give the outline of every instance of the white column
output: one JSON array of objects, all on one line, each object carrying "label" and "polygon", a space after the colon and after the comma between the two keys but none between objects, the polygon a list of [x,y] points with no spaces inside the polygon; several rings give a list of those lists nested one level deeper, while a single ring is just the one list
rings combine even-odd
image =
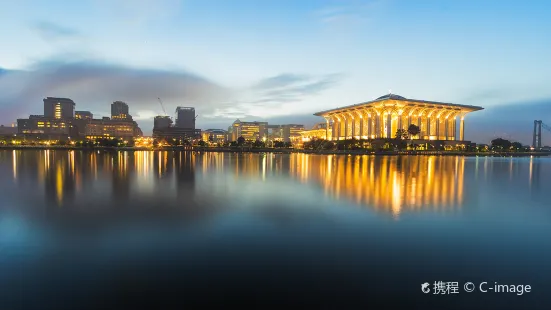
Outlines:
[{"label": "white column", "polygon": [[340,119],[335,118],[334,121],[334,125],[333,123],[334,128],[333,129],[334,133],[332,137],[332,140],[338,140],[340,135]]},{"label": "white column", "polygon": [[344,140],[346,140],[348,135],[348,120],[345,115],[344,117],[343,115],[344,121]]},{"label": "white column", "polygon": [[464,131],[465,127],[464,124],[464,116],[462,116],[460,122],[460,141],[464,141]]},{"label": "white column", "polygon": [[445,140],[448,140],[449,138],[449,134],[448,130],[449,124],[449,119],[446,118],[445,121],[445,129],[444,127],[445,135]]},{"label": "white column", "polygon": [[329,119],[326,118],[326,136],[325,138],[327,142],[329,139],[329,126],[330,124]]},{"label": "white column", "polygon": [[367,122],[367,135],[368,139],[371,139],[372,131],[372,120],[371,115],[368,115]]},{"label": "white column", "polygon": [[453,140],[458,140],[458,137],[456,133],[457,133],[457,129],[456,116],[454,116],[453,119],[453,123],[452,128],[453,128],[452,130]]},{"label": "white column", "polygon": [[402,129],[402,116],[400,113],[398,116],[398,123],[397,121],[398,125],[398,129]]},{"label": "white column", "polygon": [[426,128],[428,139],[430,139],[431,133],[431,118],[429,115],[427,118],[426,124]]},{"label": "white column", "polygon": [[375,133],[377,138],[383,138],[382,125],[384,123],[383,120],[384,114],[380,113],[382,114],[377,115],[376,119],[375,120]]},{"label": "white column", "polygon": [[440,117],[437,116],[436,119],[436,140],[440,140]]},{"label": "white column", "polygon": [[422,129],[422,118],[423,117],[419,116],[417,118],[417,125],[419,129],[420,133],[419,131],[419,135],[418,137],[419,139],[423,139],[423,136],[421,131]]},{"label": "white column", "polygon": [[351,133],[352,138],[356,137],[355,136],[355,133],[356,121],[354,116],[352,114],[351,117],[351,124],[352,128]]},{"label": "white column", "polygon": [[391,128],[392,122],[392,115],[393,114],[389,113],[387,115],[387,124],[386,122],[387,128],[386,137],[388,138],[392,138],[392,126]]},{"label": "white column", "polygon": [[[360,118],[359,117],[360,123],[360,139],[362,139],[365,134],[364,129],[365,125],[364,127],[364,122],[365,122],[363,118],[363,115],[360,114],[359,116]],[[360,111],[359,113],[361,113]]]}]

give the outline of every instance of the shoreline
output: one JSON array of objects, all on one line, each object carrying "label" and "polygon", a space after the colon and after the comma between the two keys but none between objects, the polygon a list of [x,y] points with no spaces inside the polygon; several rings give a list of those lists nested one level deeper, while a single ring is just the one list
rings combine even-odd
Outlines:
[{"label": "shoreline", "polygon": [[143,147],[87,147],[65,146],[0,146],[0,150],[70,150],[93,151],[181,151],[208,152],[220,152],[243,153],[278,153],[287,154],[296,153],[326,155],[358,155],[393,156],[464,156],[468,157],[477,156],[500,157],[526,157],[531,156],[544,157],[551,156],[551,152],[547,151],[533,152],[478,152],[456,151],[378,151],[356,150],[345,151],[343,150],[321,150],[317,151],[311,150],[283,148],[249,148],[227,147],[163,147],[159,148]]}]

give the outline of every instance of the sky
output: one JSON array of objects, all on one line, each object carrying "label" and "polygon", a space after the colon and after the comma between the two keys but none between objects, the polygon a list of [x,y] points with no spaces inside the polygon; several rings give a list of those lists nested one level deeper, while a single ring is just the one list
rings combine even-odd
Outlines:
[{"label": "sky", "polygon": [[[97,117],[109,116],[111,101],[122,100],[129,104],[131,113],[146,134],[151,133],[154,116],[164,114],[157,99],[161,98],[170,116],[178,105],[196,107],[198,128],[226,128],[235,120],[266,120],[273,123],[301,123],[308,127],[324,120],[312,114],[324,110],[371,100],[391,92],[409,98],[482,106],[484,110],[466,116],[466,139],[484,144],[499,136],[530,145],[534,119],[540,119],[551,126],[551,21],[548,17],[551,5],[550,1],[466,0],[461,1],[359,0],[97,0],[66,1],[55,0],[0,1],[0,124],[10,124],[31,114],[43,114],[42,99],[47,96],[68,97],[76,102],[78,110],[91,110]],[[551,132],[544,131],[543,143],[551,146]]]}]

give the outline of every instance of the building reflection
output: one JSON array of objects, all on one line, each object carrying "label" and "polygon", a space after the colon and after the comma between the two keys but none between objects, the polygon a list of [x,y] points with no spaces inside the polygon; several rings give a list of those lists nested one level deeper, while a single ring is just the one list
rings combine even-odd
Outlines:
[{"label": "building reflection", "polygon": [[[244,178],[242,177],[259,179],[265,182],[270,176],[279,175],[283,173],[288,173],[288,170],[284,169],[289,166],[284,164],[284,162],[289,163],[288,157],[280,156],[270,153],[255,154],[253,153],[247,153],[245,154],[227,154],[226,161],[230,161],[228,164],[232,165],[233,175],[236,178]],[[225,154],[219,154],[222,156]]]},{"label": "building reflection", "polygon": [[465,158],[461,157],[452,158],[446,157],[427,157],[423,156],[411,157],[389,156],[380,157],[372,156],[322,156],[303,154],[293,154],[290,158],[290,171],[292,175],[302,182],[317,182],[322,186],[326,194],[336,199],[348,199],[358,204],[368,206],[378,211],[390,213],[398,217],[402,212],[426,209],[445,209],[460,208],[463,202]]},{"label": "building reflection", "polygon": [[[115,152],[46,150],[35,152],[13,151],[2,153],[3,158],[11,162],[10,173],[19,187],[34,188],[45,195],[41,197],[31,197],[37,205],[39,199],[49,207],[58,210],[76,208],[84,210],[113,208],[117,209],[154,208],[179,209],[186,212],[203,212],[206,204],[214,204],[212,192],[215,188],[220,190],[216,199],[226,199],[233,194],[227,189],[243,179],[265,182],[286,180],[289,176],[304,183],[319,185],[327,196],[348,201],[396,216],[404,212],[424,209],[449,210],[461,207],[464,203],[464,183],[465,159],[461,157],[342,156],[332,155],[326,156],[302,154],[280,155],[275,154],[207,153],[160,151]],[[539,192],[539,161],[530,160],[530,185]],[[485,176],[492,167],[486,159],[471,161],[477,178],[478,171]],[[507,159],[504,179],[516,178],[515,166]],[[198,169],[202,188],[197,188],[196,173]],[[281,183],[270,183],[270,187],[276,188]]]},{"label": "building reflection", "polygon": [[109,154],[110,160],[113,164],[111,172],[112,176],[112,196],[114,201],[120,205],[125,206],[130,198],[130,194],[131,182],[129,178],[129,162],[131,157],[127,151],[122,152],[118,152]]},{"label": "building reflection", "polygon": [[53,207],[53,206],[62,207],[72,203],[75,197],[75,191],[76,187],[75,176],[77,173],[75,169],[75,158],[74,151],[58,151],[44,150],[40,155],[44,159],[38,162],[44,162],[44,165],[39,174],[39,175],[43,176],[44,184],[45,198],[48,203],[48,206]]},{"label": "building reflection", "polygon": [[176,176],[177,195],[177,199],[181,201],[185,201],[187,199],[193,199],[195,195],[195,171],[197,164],[197,158],[195,154],[191,152],[178,152],[174,154],[174,168]]}]

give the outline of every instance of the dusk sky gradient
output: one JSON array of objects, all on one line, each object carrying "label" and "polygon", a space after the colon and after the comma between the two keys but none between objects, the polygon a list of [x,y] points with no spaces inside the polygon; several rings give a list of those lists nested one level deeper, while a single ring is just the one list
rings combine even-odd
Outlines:
[{"label": "dusk sky gradient", "polygon": [[[42,113],[42,98],[49,96],[69,97],[77,103],[77,110],[89,110],[98,116],[109,116],[111,101],[122,100],[129,103],[131,112],[146,134],[151,132],[153,116],[162,113],[156,97],[161,97],[171,115],[177,106],[194,106],[198,114],[198,128],[227,128],[236,118],[283,123],[302,123],[308,127],[324,120],[311,114],[323,110],[370,100],[390,92],[409,98],[483,106],[485,110],[469,114],[466,119],[466,139],[485,144],[497,136],[530,144],[534,118],[551,125],[551,1],[502,1],[316,0],[247,0],[90,0],[76,1],[2,0],[0,4],[0,69],[0,124],[11,124],[18,118]],[[543,142],[551,146],[551,132],[545,132]]]}]

